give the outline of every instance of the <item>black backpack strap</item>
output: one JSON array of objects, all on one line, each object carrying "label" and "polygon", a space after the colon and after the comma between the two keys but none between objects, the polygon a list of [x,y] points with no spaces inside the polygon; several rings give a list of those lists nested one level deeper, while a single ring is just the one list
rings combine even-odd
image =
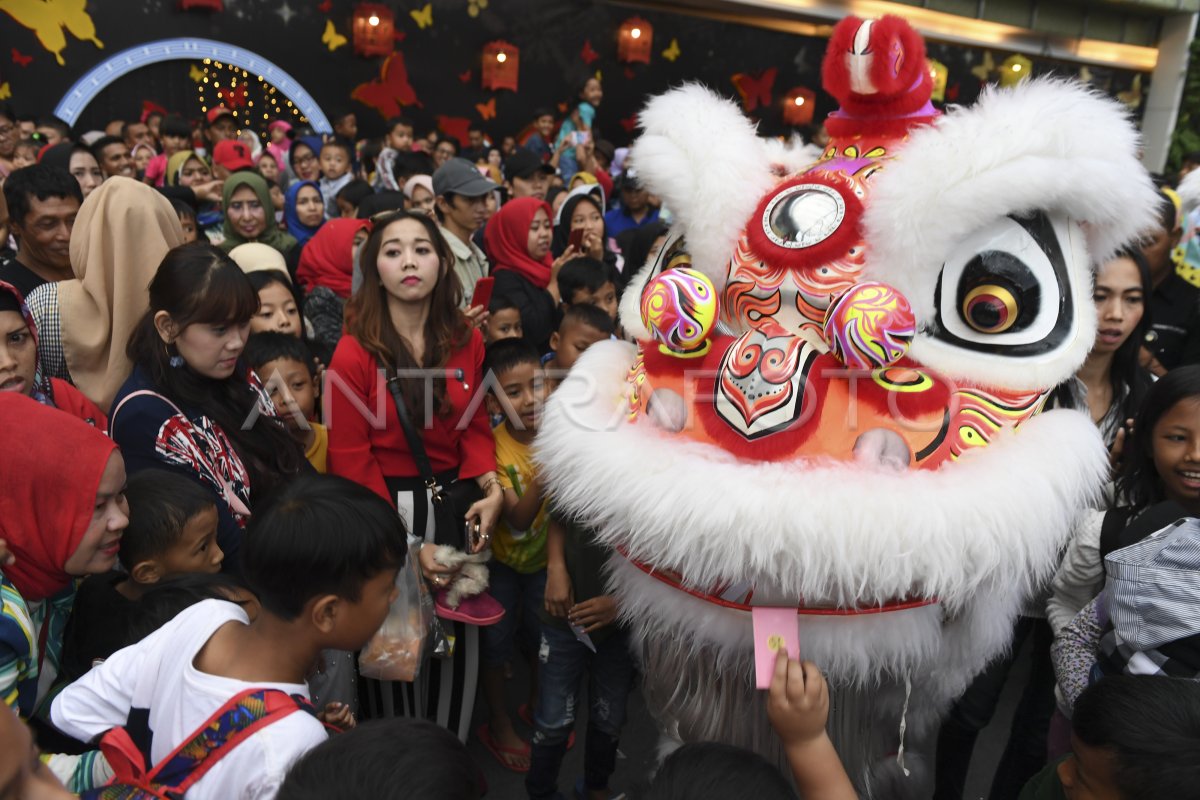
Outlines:
[{"label": "black backpack strap", "polygon": [[1102,521],[1099,543],[1099,550],[1102,569],[1107,555],[1123,546],[1121,539],[1121,535],[1134,515],[1134,509],[1127,507],[1118,507],[1107,510]]}]

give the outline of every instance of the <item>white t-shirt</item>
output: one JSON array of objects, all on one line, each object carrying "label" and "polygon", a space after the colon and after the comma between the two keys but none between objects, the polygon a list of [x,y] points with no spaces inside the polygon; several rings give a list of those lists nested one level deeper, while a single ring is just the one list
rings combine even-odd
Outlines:
[{"label": "white t-shirt", "polygon": [[[201,672],[193,664],[195,657],[219,627],[233,620],[246,625],[249,620],[239,605],[221,600],[205,600],[181,612],[176,618],[140,642],[119,651],[62,691],[52,704],[51,717],[58,729],[82,741],[89,741],[108,730],[125,724],[131,709],[148,710],[149,727],[153,733],[150,756],[157,765],[235,695],[251,688],[269,688],[309,697],[305,684],[254,684]],[[327,739],[324,727],[311,715],[300,709],[254,733],[217,762],[186,794],[187,800],[273,799],[291,763]]]}]

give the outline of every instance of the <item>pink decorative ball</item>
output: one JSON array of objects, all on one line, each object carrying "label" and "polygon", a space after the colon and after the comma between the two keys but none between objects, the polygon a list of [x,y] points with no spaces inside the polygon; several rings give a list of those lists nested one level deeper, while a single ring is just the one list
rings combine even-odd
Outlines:
[{"label": "pink decorative ball", "polygon": [[823,334],[833,353],[847,367],[857,369],[879,369],[895,364],[905,355],[915,334],[916,322],[910,303],[898,290],[886,284],[877,282],[863,282],[846,291],[827,310],[823,328]]},{"label": "pink decorative ball", "polygon": [[718,313],[718,302],[715,287],[707,276],[693,269],[677,268],[665,271],[648,283],[642,294],[641,313],[643,322],[664,353],[681,356],[696,356],[708,351],[708,339],[716,324]]}]

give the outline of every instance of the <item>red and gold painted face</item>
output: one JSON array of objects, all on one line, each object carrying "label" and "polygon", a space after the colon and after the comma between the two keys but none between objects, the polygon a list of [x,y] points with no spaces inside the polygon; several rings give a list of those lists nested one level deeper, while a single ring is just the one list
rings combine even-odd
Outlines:
[{"label": "red and gold painted face", "polygon": [[[672,353],[664,346],[643,349],[629,374],[629,419],[648,415],[675,434],[715,445],[745,459],[773,461],[804,459],[850,460],[886,450],[891,465],[932,470],[972,449],[986,446],[1002,428],[1015,427],[1042,409],[1046,393],[957,384],[904,355],[916,328],[906,299],[890,286],[866,282],[862,273],[869,257],[862,227],[863,210],[870,201],[871,177],[885,168],[898,139],[835,140],[815,165],[781,180],[764,197],[739,239],[720,300],[719,324],[705,352]],[[665,270],[691,266],[683,245],[677,241],[661,258]],[[692,323],[696,309],[679,305],[679,314]],[[661,297],[666,286],[649,287]]]}]

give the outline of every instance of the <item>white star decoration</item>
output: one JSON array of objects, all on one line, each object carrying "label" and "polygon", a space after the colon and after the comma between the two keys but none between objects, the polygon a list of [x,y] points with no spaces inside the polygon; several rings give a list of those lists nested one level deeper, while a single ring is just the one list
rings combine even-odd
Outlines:
[{"label": "white star decoration", "polygon": [[274,12],[280,16],[284,24],[288,25],[292,17],[296,15],[296,13],[286,1]]}]

